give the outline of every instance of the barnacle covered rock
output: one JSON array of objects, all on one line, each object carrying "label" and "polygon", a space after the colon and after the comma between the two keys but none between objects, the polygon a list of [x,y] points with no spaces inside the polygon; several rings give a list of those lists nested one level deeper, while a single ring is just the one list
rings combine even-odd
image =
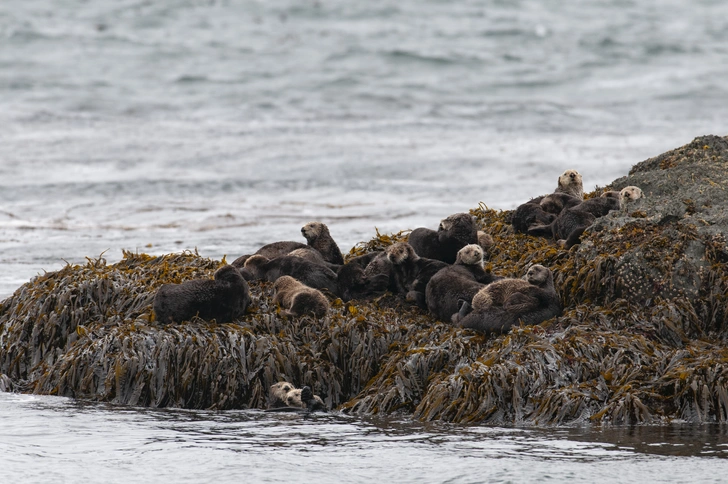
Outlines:
[{"label": "barnacle covered rock", "polygon": [[[645,199],[600,219],[583,234],[581,244],[564,251],[552,241],[512,232],[508,212],[489,210],[484,204],[472,211],[481,230],[493,237],[486,269],[505,277],[516,277],[534,262],[552,269],[565,314],[537,326],[521,326],[504,335],[490,338],[443,323],[389,294],[370,301],[333,301],[326,317],[283,318],[273,300],[273,284],[258,281],[250,285],[253,303],[247,314],[226,325],[197,319],[179,324],[162,325],[153,318],[152,299],[160,284],[211,276],[222,263],[187,253],[159,256],[125,253],[122,262],[110,265],[100,258],[35,277],[0,304],[0,391],[24,391],[135,405],[225,409],[266,407],[268,387],[279,380],[310,387],[330,408],[361,415],[401,412],[419,419],[464,422],[551,424],[586,421],[624,423],[660,422],[678,418],[693,422],[728,422],[728,246],[728,139],[707,135],[685,146],[636,165],[628,176],[611,183],[609,190],[635,184],[644,190]],[[406,231],[392,236],[377,233],[375,238],[352,249],[348,258],[406,240]]]}]

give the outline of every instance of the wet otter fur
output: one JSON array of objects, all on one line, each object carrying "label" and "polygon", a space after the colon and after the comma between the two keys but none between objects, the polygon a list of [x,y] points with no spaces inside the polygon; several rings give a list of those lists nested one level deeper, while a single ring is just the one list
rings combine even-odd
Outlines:
[{"label": "wet otter fur", "polygon": [[299,317],[299,316],[312,315],[317,318],[322,318],[327,314],[329,307],[329,303],[326,297],[321,292],[316,289],[309,287],[290,276],[281,276],[275,281],[274,286],[275,294],[273,300],[273,304],[278,304],[284,309],[283,313],[288,316]]},{"label": "wet otter fur", "polygon": [[[538,275],[530,278],[535,281],[540,280],[539,285],[530,284],[510,294],[504,301],[503,305],[491,305],[481,310],[474,310],[468,313],[472,307],[464,302],[459,313],[453,316],[453,323],[463,328],[469,328],[487,334],[498,334],[505,333],[520,322],[527,325],[534,325],[561,314],[562,310],[561,304],[553,284],[553,275],[549,269],[539,266]],[[496,282],[480,291],[485,291]]]},{"label": "wet otter fur", "polygon": [[432,276],[426,287],[426,299],[428,310],[438,319],[445,322],[450,322],[453,314],[458,312],[458,306],[460,301],[470,302],[475,294],[487,284],[500,278],[484,270],[483,259],[483,249],[478,245],[472,244],[466,246],[459,251],[455,264],[442,269]]},{"label": "wet otter fur", "polygon": [[218,323],[228,323],[244,314],[251,301],[249,288],[247,283],[236,268],[229,264],[220,268],[215,272],[213,280],[203,279],[187,281],[180,284],[164,284],[157,291],[154,298],[153,305],[156,321],[164,324],[188,321],[195,316],[208,320],[214,320]]},{"label": "wet otter fur", "polygon": [[474,217],[467,213],[456,213],[442,220],[437,231],[422,227],[414,230],[409,235],[408,242],[413,248],[418,256],[428,259],[439,260],[451,264],[455,262],[458,251],[466,245],[479,243]]},{"label": "wet otter fur", "polygon": [[305,386],[300,389],[296,389],[293,385],[287,382],[278,382],[270,387],[269,392],[269,411],[298,411],[302,410],[313,411],[325,411],[326,407],[322,399],[314,394],[309,386]]},{"label": "wet otter fur", "polygon": [[337,275],[330,269],[302,258],[288,255],[270,260],[260,255],[254,255],[245,261],[244,269],[250,272],[254,280],[265,280],[273,283],[281,276],[288,275],[312,288],[329,291],[333,295],[338,295]]},{"label": "wet otter fur", "polygon": [[430,259],[418,256],[412,246],[405,242],[399,242],[390,246],[385,250],[388,259],[392,264],[392,271],[397,292],[404,295],[407,302],[413,302],[423,309],[427,309],[426,296],[426,287],[431,278],[440,270],[448,266],[448,264],[439,260]]},{"label": "wet otter fur", "polygon": [[348,301],[352,299],[366,299],[378,296],[387,291],[396,292],[396,287],[392,273],[392,265],[384,251],[377,251],[353,258],[338,269],[337,276],[339,294],[343,301]]},{"label": "wet otter fur", "polygon": [[340,265],[344,265],[344,260],[338,246],[331,236],[328,227],[324,224],[320,222],[310,222],[301,227],[301,232],[306,239],[309,246],[317,250],[322,256],[324,260],[332,264]]},{"label": "wet otter fur", "polygon": [[566,193],[553,193],[544,197],[539,204],[544,211],[558,216],[564,209],[570,208],[582,203],[583,200],[579,198]]},{"label": "wet otter fur", "polygon": [[288,241],[278,241],[263,246],[254,253],[241,256],[234,260],[231,265],[239,269],[242,269],[247,259],[253,255],[261,255],[268,259],[272,259],[286,255],[295,250],[308,248],[308,246],[300,242]]},{"label": "wet otter fur", "polygon": [[327,267],[336,273],[343,265],[335,264],[331,263],[325,260],[319,251],[309,246],[303,248],[299,248],[290,252],[286,255],[302,258],[323,266]]},{"label": "wet otter fur", "polygon": [[577,205],[566,209],[549,225],[536,226],[529,229],[528,234],[536,236],[552,236],[561,247],[568,249],[580,242],[580,238],[585,229],[594,223],[597,218],[607,215],[610,211],[624,208],[629,202],[642,197],[642,191],[638,187],[630,186],[619,191],[619,198],[608,192],[599,197],[588,199]]},{"label": "wet otter fur", "polygon": [[532,228],[551,224],[556,218],[555,214],[549,213],[542,208],[540,202],[546,197],[543,196],[532,199],[518,206],[511,215],[511,224],[516,232],[525,234]]}]

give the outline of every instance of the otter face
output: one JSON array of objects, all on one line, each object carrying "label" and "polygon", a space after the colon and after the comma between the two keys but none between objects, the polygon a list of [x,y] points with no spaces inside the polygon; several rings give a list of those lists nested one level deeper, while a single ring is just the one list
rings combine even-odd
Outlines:
[{"label": "otter face", "polygon": [[638,187],[634,186],[629,186],[622,189],[619,193],[620,202],[624,205],[628,203],[638,199],[643,198],[643,194],[642,190]]},{"label": "otter face", "polygon": [[537,286],[543,286],[548,280],[551,275],[551,271],[547,268],[539,264],[535,264],[529,268],[524,278],[530,283]]},{"label": "otter face", "polygon": [[309,243],[317,238],[323,234],[326,227],[323,223],[319,222],[310,222],[306,224],[301,228],[302,234],[306,239]]},{"label": "otter face", "polygon": [[413,248],[407,243],[402,242],[398,242],[390,246],[386,249],[387,257],[392,264],[398,265],[403,263],[408,259],[414,259],[416,255]]},{"label": "otter face", "polygon": [[286,394],[293,390],[293,386],[289,383],[285,382],[279,382],[272,385],[270,389],[270,394],[273,395],[281,394]]},{"label": "otter face", "polygon": [[468,245],[459,250],[457,257],[461,260],[463,264],[468,265],[478,265],[483,266],[483,249],[479,245],[472,244]]},{"label": "otter face", "polygon": [[582,187],[582,177],[576,170],[570,169],[564,172],[558,179],[558,183],[559,187],[564,188],[572,186]]}]

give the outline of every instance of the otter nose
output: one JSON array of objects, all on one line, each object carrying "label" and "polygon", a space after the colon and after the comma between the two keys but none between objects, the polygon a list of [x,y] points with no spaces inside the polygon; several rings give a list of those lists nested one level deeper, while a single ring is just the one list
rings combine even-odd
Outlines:
[{"label": "otter nose", "polygon": [[571,179],[575,179],[576,175],[575,173],[571,173],[570,176]]}]

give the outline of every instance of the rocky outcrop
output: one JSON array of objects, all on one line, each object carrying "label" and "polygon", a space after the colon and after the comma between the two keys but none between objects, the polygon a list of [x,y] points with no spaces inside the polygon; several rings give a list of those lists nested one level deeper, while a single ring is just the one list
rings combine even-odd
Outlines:
[{"label": "rocky outcrop", "polygon": [[[127,253],[120,263],[109,265],[100,259],[39,276],[20,288],[0,306],[0,372],[4,388],[126,404],[196,408],[264,408],[269,385],[282,380],[311,388],[331,408],[362,415],[401,412],[419,419],[467,422],[556,424],[577,421],[650,423],[679,418],[694,422],[728,422],[728,246],[728,139],[707,135],[685,146],[637,164],[626,177],[613,181],[608,190],[636,184],[645,192],[645,199],[600,219],[583,234],[581,244],[565,251],[549,240],[513,233],[507,213],[480,207],[472,211],[480,227],[494,238],[486,268],[503,277],[518,277],[530,263],[550,267],[565,313],[538,326],[514,328],[509,334],[490,338],[440,322],[390,296],[367,302],[334,302],[326,318],[283,318],[272,303],[272,284],[252,283],[253,307],[234,323],[220,325],[196,319],[178,325],[160,325],[152,319],[151,305],[154,292],[161,284],[211,276],[221,263],[189,253],[156,257]],[[350,256],[383,248],[406,236],[378,236],[352,249]]]}]

